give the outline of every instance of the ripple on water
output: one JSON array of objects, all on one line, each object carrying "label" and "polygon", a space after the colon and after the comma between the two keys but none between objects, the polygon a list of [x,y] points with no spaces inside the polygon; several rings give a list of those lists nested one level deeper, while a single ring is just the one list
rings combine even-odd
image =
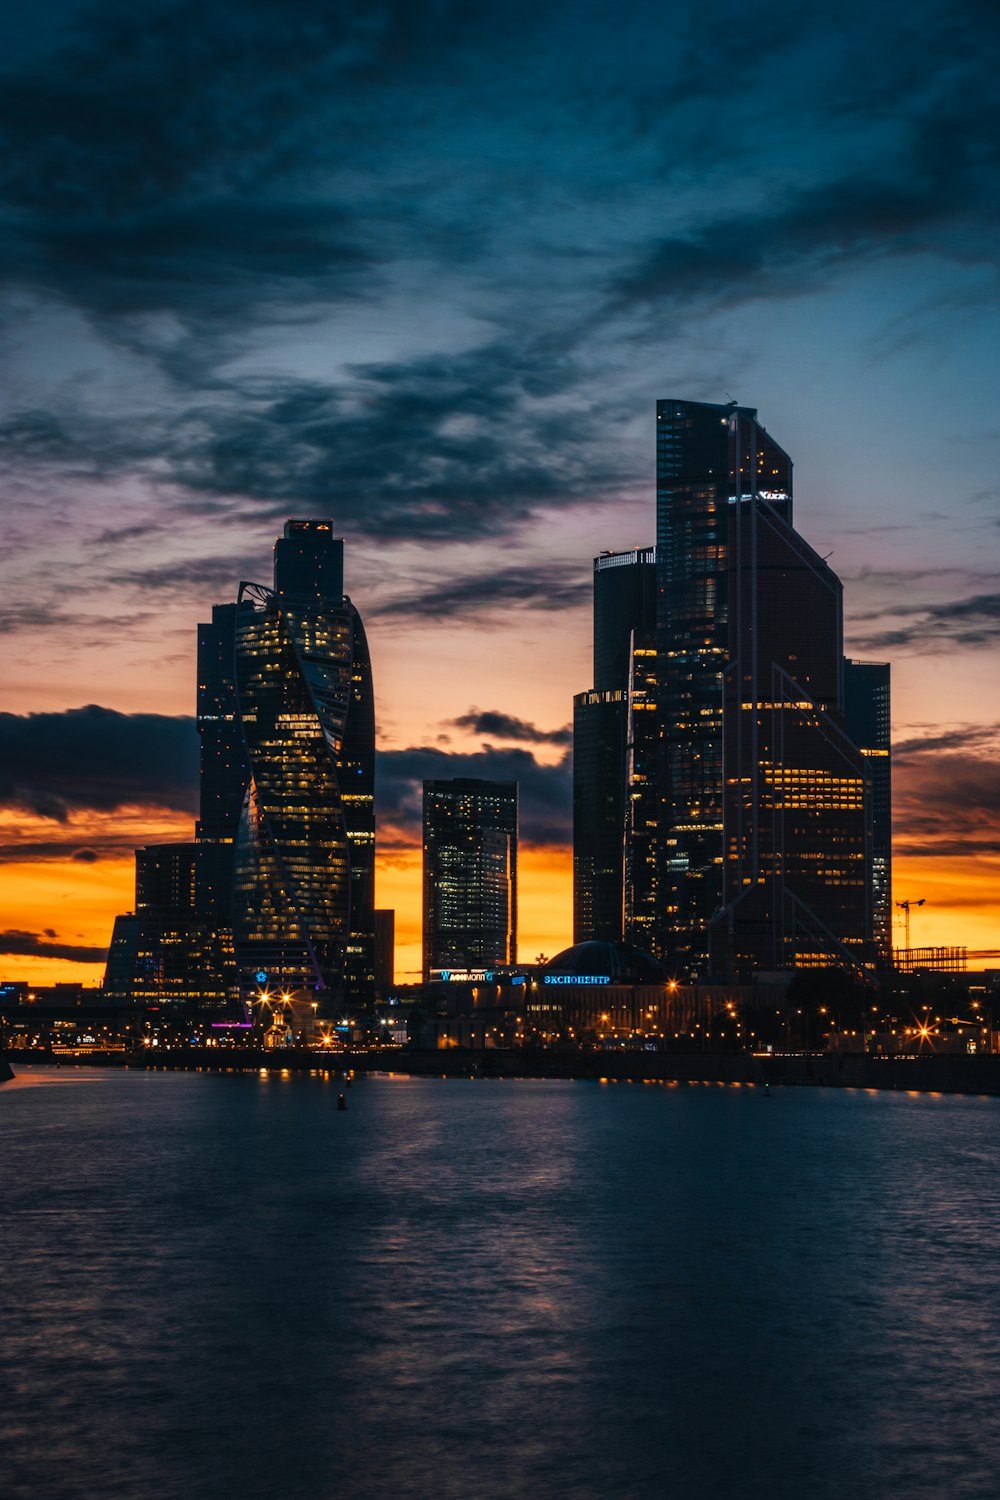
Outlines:
[{"label": "ripple on water", "polygon": [[4,1500],[215,1500],[565,1497],[758,1496],[993,1496],[1000,1439],[1000,1335],[995,1263],[1000,1217],[994,1161],[1000,1102],[802,1090],[662,1089],[518,1081],[459,1087],[436,1080],[360,1079],[345,1115],[323,1077],[293,1077],[279,1087],[254,1075],[84,1073],[21,1075],[1,1091],[5,1295],[0,1311],[0,1375],[4,1383]]}]

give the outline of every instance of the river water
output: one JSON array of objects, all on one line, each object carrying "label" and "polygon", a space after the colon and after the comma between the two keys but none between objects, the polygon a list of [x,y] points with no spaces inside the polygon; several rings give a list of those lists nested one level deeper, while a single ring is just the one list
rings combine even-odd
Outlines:
[{"label": "river water", "polygon": [[363,1077],[352,1086],[346,1113],[335,1110],[339,1082],[311,1077],[36,1069],[0,1088],[0,1491],[6,1500],[301,1500],[550,1497],[994,1497],[1000,1493],[1000,1100],[823,1090]]}]

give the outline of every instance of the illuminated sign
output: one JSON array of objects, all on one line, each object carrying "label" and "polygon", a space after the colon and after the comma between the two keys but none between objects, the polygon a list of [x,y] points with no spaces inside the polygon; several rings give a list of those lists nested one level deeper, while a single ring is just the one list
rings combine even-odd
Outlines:
[{"label": "illuminated sign", "polygon": [[447,970],[431,970],[431,977],[439,979],[444,982],[491,982],[494,978],[494,970],[474,969]]},{"label": "illuminated sign", "polygon": [[262,970],[257,972],[255,976],[256,982],[262,985],[266,984],[268,977],[268,973]]},{"label": "illuminated sign", "polygon": [[605,975],[545,974],[542,981],[547,985],[608,985],[611,981],[611,976]]}]

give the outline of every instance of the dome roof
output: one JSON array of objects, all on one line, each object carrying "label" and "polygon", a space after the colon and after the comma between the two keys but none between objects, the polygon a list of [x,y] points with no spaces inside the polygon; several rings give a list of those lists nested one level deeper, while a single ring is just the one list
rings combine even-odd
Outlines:
[{"label": "dome roof", "polygon": [[650,984],[663,983],[667,977],[661,965],[651,956],[628,944],[593,940],[577,944],[556,955],[546,966],[546,973],[561,973],[577,975],[607,976],[612,982]]}]

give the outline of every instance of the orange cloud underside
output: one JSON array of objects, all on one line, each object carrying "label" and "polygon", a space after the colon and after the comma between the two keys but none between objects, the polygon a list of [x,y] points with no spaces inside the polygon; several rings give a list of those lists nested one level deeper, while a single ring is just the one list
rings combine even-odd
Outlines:
[{"label": "orange cloud underside", "polygon": [[[135,868],[133,849],[136,845],[183,840],[192,836],[191,818],[159,809],[135,807],[104,813],[76,814],[63,823],[8,811],[0,813],[0,839],[7,857],[0,865],[0,931],[12,930],[40,935],[41,941],[106,949],[109,943],[115,915],[134,908]],[[26,980],[39,985],[67,982],[101,983],[104,961],[82,962],[45,956],[4,954],[0,942],[0,980]],[[36,845],[53,844],[57,841],[67,852],[43,858],[31,857]],[[100,858],[87,863],[72,858],[73,849],[93,849]],[[18,848],[25,847],[25,856],[18,858]]]},{"label": "orange cloud underside", "polygon": [[[115,914],[134,906],[134,858],[120,857],[86,865],[72,860],[35,863],[11,863],[0,867],[0,911],[3,931],[11,929],[41,934],[52,928],[59,943],[107,948]],[[41,985],[72,981],[96,984],[103,978],[103,963],[84,963],[36,955],[0,956],[0,976],[7,980],[25,980]]]},{"label": "orange cloud underside", "polygon": [[[192,829],[189,817],[149,808],[132,808],[105,814],[77,814],[66,824],[9,812],[0,814],[0,839],[7,850],[7,863],[0,863],[0,929],[42,934],[51,929],[56,937],[41,940],[106,949],[116,913],[131,909],[134,901],[133,846],[191,838]],[[912,912],[911,939],[914,946],[960,946],[986,954],[1000,947],[997,919],[997,893],[1000,888],[1000,856],[980,854],[971,858],[897,855],[894,868],[894,897],[926,900],[925,906]],[[572,858],[570,849],[524,848],[520,851],[519,959],[528,963],[541,952],[551,956],[572,942]],[[396,911],[396,980],[401,984],[419,979],[421,969],[421,848],[395,844],[380,852],[377,867],[377,904]],[[24,979],[41,985],[64,981],[100,982],[104,964],[0,953],[0,979]],[[35,859],[27,850],[57,839],[67,854]],[[93,848],[101,857],[87,864],[69,857],[73,848]],[[971,957],[971,967],[991,966],[995,959]],[[901,920],[893,930],[896,946],[904,944]]]},{"label": "orange cloud underside", "polygon": [[[940,946],[966,946],[971,952],[996,950],[1000,945],[1000,926],[998,922],[998,893],[1000,889],[1000,855],[980,854],[974,857],[950,856],[946,858],[915,855],[899,855],[894,859],[893,878],[895,900],[926,900],[924,907],[911,909],[911,943],[913,947]],[[903,946],[905,939],[901,913],[897,912],[894,940],[895,946]],[[972,958],[970,968],[998,967],[997,960]]]}]

